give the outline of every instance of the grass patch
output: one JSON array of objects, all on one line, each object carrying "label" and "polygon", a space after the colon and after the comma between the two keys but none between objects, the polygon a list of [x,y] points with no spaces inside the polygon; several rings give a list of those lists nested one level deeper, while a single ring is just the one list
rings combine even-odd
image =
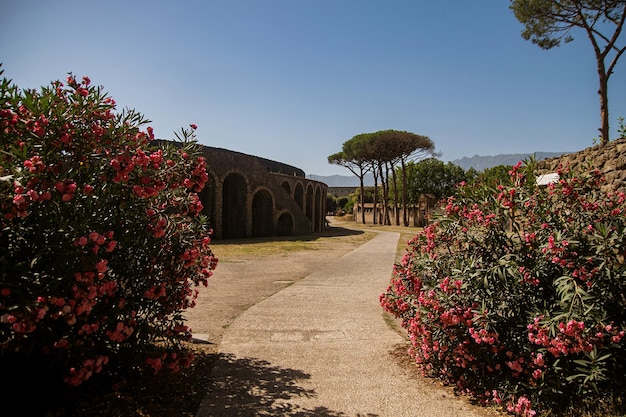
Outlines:
[{"label": "grass patch", "polygon": [[238,240],[216,240],[211,243],[213,251],[221,262],[235,261],[240,258],[258,258],[276,255],[285,255],[294,252],[300,251],[332,249],[332,245],[341,244],[349,244],[357,246],[366,242],[374,237],[375,233],[362,230],[353,230],[338,226],[328,228],[322,233],[300,236],[261,238],[250,238]]}]

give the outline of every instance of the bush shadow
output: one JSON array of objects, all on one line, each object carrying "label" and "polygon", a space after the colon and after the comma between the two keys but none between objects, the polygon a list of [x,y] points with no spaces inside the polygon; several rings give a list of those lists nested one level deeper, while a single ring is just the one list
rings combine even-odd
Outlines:
[{"label": "bush shadow", "polygon": [[330,225],[325,227],[323,231],[318,235],[321,237],[331,237],[362,235],[365,232],[363,230],[359,230],[346,228],[339,226],[334,225]]},{"label": "bush shadow", "polygon": [[329,225],[331,226],[326,226],[322,232],[304,235],[290,236],[249,237],[248,238],[224,239],[216,239],[211,243],[215,246],[219,246],[220,243],[229,244],[237,244],[241,245],[252,244],[267,242],[277,242],[281,241],[292,242],[307,242],[314,241],[322,237],[337,237],[362,235],[365,231],[346,228],[339,226]]},{"label": "bush shadow", "polygon": [[[300,397],[312,398],[317,396],[315,391],[301,386],[300,382],[310,379],[310,375],[300,370],[277,367],[266,361],[252,358],[237,358],[233,355],[222,354],[217,360],[213,369],[207,395],[203,400],[196,417],[244,417],[267,416],[304,417],[348,417],[345,413],[334,411],[324,407],[318,407],[307,409],[288,402],[291,398]],[[374,414],[359,415],[359,417],[378,417]]]}]

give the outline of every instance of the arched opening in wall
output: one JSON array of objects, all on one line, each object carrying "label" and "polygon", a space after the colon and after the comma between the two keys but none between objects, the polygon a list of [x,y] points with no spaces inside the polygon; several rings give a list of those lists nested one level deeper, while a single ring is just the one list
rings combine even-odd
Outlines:
[{"label": "arched opening in wall", "polygon": [[282,213],[278,219],[276,232],[277,236],[292,236],[294,232],[294,223],[291,214],[287,213]]},{"label": "arched opening in wall", "polygon": [[324,213],[322,213],[322,205],[321,190],[319,186],[315,189],[315,212],[316,214],[314,220],[314,231],[319,233],[322,229],[321,220]]},{"label": "arched opening in wall", "polygon": [[294,200],[302,210],[304,207],[304,195],[303,188],[302,184],[298,182],[295,187],[294,192]]},{"label": "arched opening in wall", "polygon": [[222,211],[222,238],[241,238],[246,237],[246,230],[247,226],[246,219],[247,191],[246,181],[242,175],[235,173],[231,173],[225,178],[223,186]]},{"label": "arched opening in wall", "polygon": [[282,186],[289,195],[291,196],[291,187],[289,183],[289,182],[286,181],[282,183]]},{"label": "arched opening in wall", "polygon": [[254,196],[252,202],[252,235],[255,237],[260,237],[271,236],[274,234],[273,215],[273,199],[270,193],[265,190],[259,190]]},{"label": "arched opening in wall", "polygon": [[209,180],[204,187],[198,194],[203,207],[201,214],[207,217],[210,228],[215,228],[216,225],[215,220],[216,207],[215,194],[216,186],[215,178],[209,174]]},{"label": "arched opening in wall", "polygon": [[306,191],[306,215],[308,219],[312,222],[313,220],[313,190],[311,185],[308,185]]}]

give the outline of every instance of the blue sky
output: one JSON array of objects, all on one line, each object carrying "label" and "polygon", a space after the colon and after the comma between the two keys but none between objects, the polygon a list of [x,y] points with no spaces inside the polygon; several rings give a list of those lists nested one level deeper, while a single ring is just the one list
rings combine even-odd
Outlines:
[{"label": "blue sky", "polygon": [[[195,122],[200,143],[265,157],[300,167],[309,175],[351,174],[344,168],[327,164],[327,156],[340,150],[343,142],[360,133],[388,129],[405,130],[431,137],[445,162],[465,156],[544,151],[577,151],[592,145],[600,127],[597,74],[591,46],[583,33],[575,32],[575,42],[545,52],[519,36],[523,26],[513,17],[507,0],[454,1],[394,0],[183,0],[176,1],[4,0],[0,21],[0,58],[6,75],[22,88],[35,88],[66,77],[68,72],[89,76],[94,84],[102,85],[121,107],[134,107],[151,120],[157,137],[173,139],[173,131]],[[626,56],[622,58],[609,84],[612,133],[615,137],[619,116],[626,117]]]}]

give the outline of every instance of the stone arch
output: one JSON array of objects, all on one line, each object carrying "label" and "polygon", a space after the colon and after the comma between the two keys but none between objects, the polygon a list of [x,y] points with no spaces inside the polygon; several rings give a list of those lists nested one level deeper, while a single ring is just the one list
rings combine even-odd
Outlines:
[{"label": "stone arch", "polygon": [[313,220],[313,203],[314,197],[313,192],[313,188],[311,184],[308,184],[306,188],[305,205],[305,212],[308,219],[312,222]]},{"label": "stone arch", "polygon": [[276,233],[277,236],[292,236],[294,233],[294,223],[293,218],[291,214],[287,212],[283,212],[279,217],[277,222]]},{"label": "stone arch", "polygon": [[322,210],[322,203],[323,205],[321,194],[321,189],[318,185],[315,189],[314,204],[314,232],[318,232],[322,230],[322,226],[321,221],[323,215]]},{"label": "stone arch", "polygon": [[217,183],[215,177],[215,176],[212,172],[208,172],[209,179],[202,190],[198,194],[203,207],[201,214],[207,217],[209,225],[213,229],[216,225],[215,221],[216,219],[216,211],[217,207],[216,200],[216,187]]},{"label": "stone arch", "polygon": [[245,178],[240,173],[231,173],[224,179],[222,191],[222,238],[242,238],[246,237],[247,224],[246,217],[247,197],[248,199],[247,188],[247,184]]},{"label": "stone arch", "polygon": [[297,182],[294,189],[294,199],[300,208],[300,209],[304,210],[304,195],[303,186],[301,182]]},{"label": "stone arch", "polygon": [[274,232],[273,215],[274,203],[272,195],[266,190],[262,189],[255,193],[252,200],[252,235],[255,237],[261,237],[272,236]]},{"label": "stone arch", "polygon": [[282,186],[289,195],[291,196],[291,186],[289,182],[288,181],[284,181],[282,184]]}]

